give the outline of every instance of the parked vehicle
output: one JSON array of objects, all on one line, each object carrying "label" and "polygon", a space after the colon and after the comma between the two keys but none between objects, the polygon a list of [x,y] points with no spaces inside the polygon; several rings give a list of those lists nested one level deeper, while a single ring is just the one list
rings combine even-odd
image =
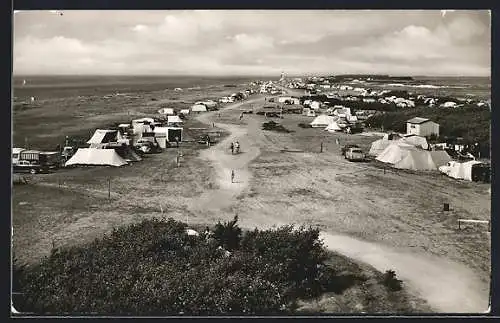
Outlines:
[{"label": "parked vehicle", "polygon": [[36,150],[25,150],[20,152],[19,157],[19,161],[24,160],[36,165],[40,165],[46,167],[50,169],[57,168],[61,165],[61,156],[60,152],[44,152]]},{"label": "parked vehicle", "polygon": [[142,138],[138,140],[134,146],[135,149],[142,153],[153,153],[157,152],[161,149],[158,144],[144,138]]},{"label": "parked vehicle", "polygon": [[341,155],[345,157],[345,155],[348,149],[353,148],[361,148],[357,145],[353,144],[349,144],[342,147],[341,151]]},{"label": "parked vehicle", "polygon": [[346,152],[344,157],[350,161],[364,161],[366,157],[365,153],[359,148],[349,148]]},{"label": "parked vehicle", "polygon": [[33,174],[42,173],[46,173],[49,171],[49,167],[45,165],[41,165],[39,164],[35,161],[31,162],[27,160],[19,160],[17,164],[13,165],[13,171],[16,173],[22,173],[27,172]]},{"label": "parked vehicle", "polygon": [[19,162],[20,158],[21,151],[22,152],[26,150],[23,148],[12,148],[12,164],[15,165]]}]

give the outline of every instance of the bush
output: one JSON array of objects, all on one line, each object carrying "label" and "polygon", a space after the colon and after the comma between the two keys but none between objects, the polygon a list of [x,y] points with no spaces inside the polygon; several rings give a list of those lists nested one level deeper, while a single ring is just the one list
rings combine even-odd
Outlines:
[{"label": "bush", "polygon": [[400,291],[402,288],[402,281],[396,278],[396,274],[395,271],[391,270],[387,270],[384,274],[382,280],[382,284],[392,291]]},{"label": "bush", "polygon": [[213,236],[220,246],[221,246],[228,250],[233,250],[238,248],[240,243],[241,235],[242,230],[236,225],[239,216],[235,216],[233,220],[222,224],[218,222],[215,227]]},{"label": "bush", "polygon": [[263,123],[262,128],[264,130],[272,131],[289,133],[294,131],[292,131],[287,129],[281,125],[273,121],[271,121]]},{"label": "bush", "polygon": [[304,128],[311,128],[313,127],[309,124],[303,123],[302,122],[298,124],[299,127]]},{"label": "bush", "polygon": [[[36,265],[20,269],[15,272],[16,288],[24,293],[24,311],[40,313],[160,315],[177,315],[181,313],[192,315],[252,314],[278,314],[291,312],[298,297],[314,297],[327,290],[336,290],[340,292],[349,286],[349,282],[336,279],[335,271],[325,265],[327,254],[319,238],[319,231],[302,227],[295,229],[291,226],[270,230],[242,232],[235,217],[232,221],[215,224],[212,240],[207,235],[191,236],[186,234],[186,224],[172,220],[145,220],[140,223],[116,229],[111,233],[86,245],[53,250],[51,254]],[[231,250],[230,254],[218,248],[219,244]]]}]

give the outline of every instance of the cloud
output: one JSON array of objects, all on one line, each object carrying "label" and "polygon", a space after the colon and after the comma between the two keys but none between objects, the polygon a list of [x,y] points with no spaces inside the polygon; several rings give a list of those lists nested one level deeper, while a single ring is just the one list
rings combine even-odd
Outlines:
[{"label": "cloud", "polygon": [[69,12],[63,16],[56,17],[38,12],[29,12],[14,19],[14,73],[21,73],[108,73],[131,74],[164,73],[219,74],[230,73],[279,74],[283,69],[290,73],[343,73],[357,72],[411,74],[476,74],[487,74],[490,67],[490,18],[487,11],[458,11],[447,12],[444,20],[440,11],[261,11],[218,11],[197,10],[193,11],[132,11],[128,12],[98,11]]}]

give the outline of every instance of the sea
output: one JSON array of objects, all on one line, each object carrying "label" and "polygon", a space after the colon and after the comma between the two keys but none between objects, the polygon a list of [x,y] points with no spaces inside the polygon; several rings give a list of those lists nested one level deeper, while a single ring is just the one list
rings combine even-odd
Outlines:
[{"label": "sea", "polygon": [[90,76],[86,75],[64,76],[26,76],[13,76],[13,96],[17,99],[22,101],[33,97],[40,100],[49,99],[56,99],[83,96],[95,96],[112,95],[118,93],[132,95],[139,95],[143,93],[166,90],[173,90],[180,87],[183,91],[190,90],[205,89],[213,87],[241,85],[255,80],[255,77],[248,77],[184,76]]},{"label": "sea", "polygon": [[[133,95],[138,95],[142,93],[180,88],[185,90],[246,84],[257,79],[265,81],[279,79],[268,77],[242,76],[238,77],[194,76],[89,76],[85,75],[65,76],[26,76],[13,76],[13,95],[16,101],[23,101],[33,97],[40,99],[51,99],[84,96],[94,96],[112,95],[118,93]],[[355,84],[360,87],[371,88],[381,88],[395,90],[405,90],[418,95],[459,97],[471,98],[481,100],[491,100],[491,77],[436,77],[416,76],[413,81],[407,82],[390,81],[382,83],[365,82]]]}]

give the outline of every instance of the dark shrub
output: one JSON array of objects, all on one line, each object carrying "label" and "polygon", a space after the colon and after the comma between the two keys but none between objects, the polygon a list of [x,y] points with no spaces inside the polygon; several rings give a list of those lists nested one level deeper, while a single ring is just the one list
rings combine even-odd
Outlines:
[{"label": "dark shrub", "polygon": [[[329,289],[340,293],[352,284],[353,279],[347,275],[337,276],[334,270],[324,264],[328,256],[319,238],[319,230],[301,227],[297,229],[289,226],[263,231],[256,230],[244,233],[237,225],[237,216],[231,221],[215,225],[212,239],[207,233],[192,237],[186,234],[186,224],[172,220],[145,220],[140,223],[116,229],[111,233],[84,246],[56,249],[38,264],[24,268],[15,266],[14,287],[24,293],[23,299],[16,304],[25,304],[24,310],[39,313],[70,314],[173,315],[274,314],[289,313],[293,310],[298,297],[314,297]],[[227,250],[219,249],[219,244]]]},{"label": "dark shrub", "polygon": [[387,270],[384,274],[382,280],[382,284],[392,291],[398,291],[402,289],[402,281],[396,278],[396,274],[395,271],[391,270]]},{"label": "dark shrub", "polygon": [[214,231],[213,236],[220,246],[221,246],[228,250],[233,250],[238,248],[239,246],[242,231],[236,224],[238,220],[238,216],[235,216],[233,220],[222,224],[220,222],[216,224]]}]

